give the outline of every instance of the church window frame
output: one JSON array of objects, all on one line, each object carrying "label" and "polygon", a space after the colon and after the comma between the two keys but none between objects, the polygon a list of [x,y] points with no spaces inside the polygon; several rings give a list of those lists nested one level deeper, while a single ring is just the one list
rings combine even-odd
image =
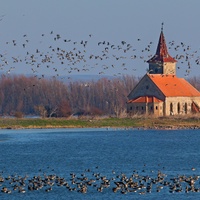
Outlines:
[{"label": "church window frame", "polygon": [[184,105],[184,111],[186,115],[188,111],[188,108],[187,101]]},{"label": "church window frame", "polygon": [[173,103],[171,101],[170,106],[170,115],[173,115]]},{"label": "church window frame", "polygon": [[177,113],[180,114],[181,113],[181,109],[180,102],[178,102],[177,105]]}]

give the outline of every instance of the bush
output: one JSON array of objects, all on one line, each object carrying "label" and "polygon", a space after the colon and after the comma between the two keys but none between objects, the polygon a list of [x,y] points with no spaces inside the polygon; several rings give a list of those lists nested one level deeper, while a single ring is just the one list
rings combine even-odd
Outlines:
[{"label": "bush", "polygon": [[23,118],[23,113],[21,112],[15,112],[14,117],[19,118]]}]

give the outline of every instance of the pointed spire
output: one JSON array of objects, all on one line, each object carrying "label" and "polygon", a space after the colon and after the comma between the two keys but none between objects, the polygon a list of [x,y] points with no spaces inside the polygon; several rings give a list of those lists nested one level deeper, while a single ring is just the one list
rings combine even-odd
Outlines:
[{"label": "pointed spire", "polygon": [[162,23],[160,36],[158,43],[158,44],[157,48],[156,53],[152,58],[147,61],[148,63],[155,62],[177,62],[176,60],[169,55],[165,40],[165,38],[163,32],[163,27],[164,23]]},{"label": "pointed spire", "polygon": [[162,29],[161,32],[157,48],[156,53],[156,55],[160,57],[160,58],[164,57],[168,57],[169,56],[166,44],[164,35]]}]

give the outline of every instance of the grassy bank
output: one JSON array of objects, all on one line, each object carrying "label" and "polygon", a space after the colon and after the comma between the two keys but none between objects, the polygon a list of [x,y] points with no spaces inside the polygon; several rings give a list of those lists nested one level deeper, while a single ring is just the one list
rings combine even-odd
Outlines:
[{"label": "grassy bank", "polygon": [[200,120],[199,116],[192,116],[190,117],[175,117],[163,118],[165,117],[159,118],[144,117],[126,118],[95,118],[91,119],[87,118],[77,119],[65,119],[61,118],[57,119],[58,118],[44,119],[16,119],[0,118],[0,128],[6,129],[35,128],[90,128],[105,127],[138,128],[138,127],[149,128],[200,128]]}]

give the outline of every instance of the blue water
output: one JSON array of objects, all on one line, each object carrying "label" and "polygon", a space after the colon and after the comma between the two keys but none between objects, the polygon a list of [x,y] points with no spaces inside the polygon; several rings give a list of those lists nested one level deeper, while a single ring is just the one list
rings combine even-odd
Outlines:
[{"label": "blue water", "polygon": [[[200,192],[194,192],[185,193],[186,183],[182,183],[183,192],[169,193],[169,187],[165,187],[157,193],[156,186],[159,184],[154,185],[151,193],[140,194],[141,189],[136,192],[129,192],[123,195],[120,190],[115,193],[111,189],[116,186],[114,182],[119,181],[123,174],[129,178],[135,174],[141,176],[148,176],[155,179],[159,170],[166,175],[165,180],[171,182],[170,178],[176,177],[180,175],[191,176],[200,176],[200,130],[140,130],[108,129],[40,129],[38,130],[0,130],[0,177],[4,177],[4,182],[0,182],[0,191],[4,186],[11,190],[11,194],[0,192],[0,199],[103,199],[200,199]],[[46,175],[54,175],[64,178],[69,184],[71,188],[76,188],[75,192],[70,190],[64,186],[59,186],[55,183],[52,187],[52,191],[46,192],[47,185],[36,191],[30,191],[27,189],[29,180],[36,176],[44,177]],[[110,187],[104,188],[102,192],[97,191],[103,181],[97,178],[95,183],[91,186],[89,186],[86,194],[78,192],[77,184],[72,184],[70,179],[73,172],[78,177],[87,177],[90,179],[96,179],[95,175],[99,173],[99,177],[107,176],[105,178],[110,180]],[[13,186],[19,182],[12,183],[12,181],[5,179],[10,176],[15,177],[23,177],[27,176],[24,187],[26,193],[21,193],[13,190]],[[199,179],[195,183],[195,188],[200,188]],[[78,178],[76,182],[82,182]]]}]

